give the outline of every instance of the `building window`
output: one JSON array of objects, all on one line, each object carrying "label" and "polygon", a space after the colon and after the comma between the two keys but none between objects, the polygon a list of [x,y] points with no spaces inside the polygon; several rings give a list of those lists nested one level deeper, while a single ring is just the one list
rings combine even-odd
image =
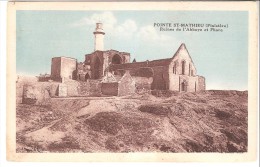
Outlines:
[{"label": "building window", "polygon": [[192,69],[191,72],[191,76],[194,76],[193,71]]},{"label": "building window", "polygon": [[176,74],[176,66],[177,66],[175,61],[174,63],[173,70],[173,74]]},{"label": "building window", "polygon": [[185,66],[186,62],[184,61],[182,61],[182,75],[185,75]]},{"label": "building window", "polygon": [[191,65],[189,63],[189,76],[191,76]]}]

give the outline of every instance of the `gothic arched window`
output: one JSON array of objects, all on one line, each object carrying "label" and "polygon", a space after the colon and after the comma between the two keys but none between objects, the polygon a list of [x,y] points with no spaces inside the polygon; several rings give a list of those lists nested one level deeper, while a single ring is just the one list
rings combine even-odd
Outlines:
[{"label": "gothic arched window", "polygon": [[173,74],[176,74],[176,62],[174,62],[173,69]]},{"label": "gothic arched window", "polygon": [[181,64],[182,66],[182,75],[185,75],[185,64],[187,63],[183,60]]}]

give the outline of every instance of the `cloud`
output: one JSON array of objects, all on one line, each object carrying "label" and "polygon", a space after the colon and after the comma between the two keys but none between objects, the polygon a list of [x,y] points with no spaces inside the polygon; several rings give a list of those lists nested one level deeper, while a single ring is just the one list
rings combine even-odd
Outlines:
[{"label": "cloud", "polygon": [[102,13],[96,13],[92,15],[89,17],[85,17],[76,22],[72,24],[72,27],[77,27],[89,25],[94,25],[98,22],[102,22],[103,24],[106,28],[107,29],[111,29],[109,30],[113,29],[114,26],[117,22],[117,20],[112,12],[104,12]]},{"label": "cloud", "polygon": [[143,40],[148,41],[165,42],[173,40],[174,39],[168,36],[163,34],[159,34],[157,30],[152,26],[148,25],[149,26],[144,26],[140,28],[139,32],[137,34],[138,37]]},{"label": "cloud", "polygon": [[133,20],[129,19],[127,20],[123,23],[122,24],[115,27],[115,30],[113,34],[116,35],[120,34],[122,38],[123,37],[128,38],[134,37],[133,36],[138,29],[136,22]]},{"label": "cloud", "polygon": [[107,35],[108,33],[110,37],[111,37],[115,39],[120,37],[120,40],[134,40],[138,39],[147,44],[147,45],[152,44],[159,44],[165,46],[166,43],[171,44],[176,41],[173,37],[166,35],[154,28],[153,26],[149,25],[138,26],[138,25],[135,20],[131,19],[128,19],[121,23],[119,23],[117,18],[116,17],[113,12],[107,11],[108,12],[96,13],[92,14],[91,16],[85,17],[76,22],[71,25],[73,27],[90,26],[90,25],[94,27],[97,22],[101,22],[103,23],[103,27]]}]

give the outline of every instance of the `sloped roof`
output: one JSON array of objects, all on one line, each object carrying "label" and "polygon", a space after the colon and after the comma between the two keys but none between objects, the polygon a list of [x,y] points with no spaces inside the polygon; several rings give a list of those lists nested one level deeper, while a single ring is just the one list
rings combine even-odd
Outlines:
[{"label": "sloped roof", "polygon": [[188,51],[185,44],[183,43],[182,43],[177,50],[172,58],[175,58],[178,54],[180,51],[180,50],[185,49]]},{"label": "sloped roof", "polygon": [[169,65],[172,59],[173,58],[169,58],[165,59],[162,59],[149,61],[137,62],[130,63],[120,64],[111,64],[110,67],[112,69],[126,69],[146,67],[147,67],[164,66]]},{"label": "sloped roof", "polygon": [[187,52],[189,57],[190,57],[192,63],[193,63],[195,70],[196,68],[191,56],[190,55],[188,50],[185,44],[186,43],[182,43],[175,53],[173,57],[171,58],[174,59],[182,49],[185,49]]},{"label": "sloped roof", "polygon": [[190,58],[192,63],[194,64],[194,63],[187,49],[185,44],[183,43],[182,43],[175,53],[172,58],[161,59],[155,60],[150,61],[136,62],[121,64],[111,64],[110,67],[112,70],[115,69],[128,69],[135,68],[148,67],[165,66],[169,65],[172,59],[174,59],[178,54],[181,50],[185,49],[187,52]]}]

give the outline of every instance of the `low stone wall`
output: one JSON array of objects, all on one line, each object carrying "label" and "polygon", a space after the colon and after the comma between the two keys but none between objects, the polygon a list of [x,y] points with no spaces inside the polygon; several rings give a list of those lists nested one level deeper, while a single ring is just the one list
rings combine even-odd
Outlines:
[{"label": "low stone wall", "polygon": [[101,94],[101,85],[100,80],[92,80],[90,79],[85,82],[81,82],[83,81],[78,82],[79,84],[78,93],[79,91],[79,96],[101,96],[102,92]]},{"label": "low stone wall", "polygon": [[151,90],[151,94],[154,96],[159,97],[168,97],[175,96],[179,94],[179,91],[164,90]]},{"label": "low stone wall", "polygon": [[17,76],[16,87],[16,102],[19,103],[25,103],[41,105],[45,105],[50,97],[53,97],[57,96],[59,83],[57,82],[39,82],[37,77],[29,77],[19,76],[18,78]]},{"label": "low stone wall", "polygon": [[101,91],[103,95],[116,96],[118,95],[118,83],[116,82],[112,83],[102,83],[101,86]]},{"label": "low stone wall", "polygon": [[122,77],[118,83],[118,96],[125,96],[130,95],[135,93],[136,89],[135,82],[129,73],[130,72],[126,72],[126,74]]},{"label": "low stone wall", "polygon": [[198,76],[198,91],[202,91],[207,89],[206,88],[205,78],[201,76]]},{"label": "low stone wall", "polygon": [[151,85],[153,81],[153,79],[151,76],[150,78],[144,77],[138,77],[134,76],[136,77],[132,77],[135,82],[136,91],[138,92],[143,91],[147,91],[151,90]]},{"label": "low stone wall", "polygon": [[79,96],[89,96],[90,94],[90,86],[89,82],[85,82],[81,81],[78,83],[80,84],[79,91]]},{"label": "low stone wall", "polygon": [[41,86],[25,85],[23,87],[23,92],[22,103],[29,104],[46,105],[50,103],[50,97],[49,93],[45,87]]},{"label": "low stone wall", "polygon": [[62,83],[65,85],[66,85],[67,89],[67,96],[71,97],[75,96],[79,96],[80,94],[80,83],[78,81],[74,80],[66,80]]}]

